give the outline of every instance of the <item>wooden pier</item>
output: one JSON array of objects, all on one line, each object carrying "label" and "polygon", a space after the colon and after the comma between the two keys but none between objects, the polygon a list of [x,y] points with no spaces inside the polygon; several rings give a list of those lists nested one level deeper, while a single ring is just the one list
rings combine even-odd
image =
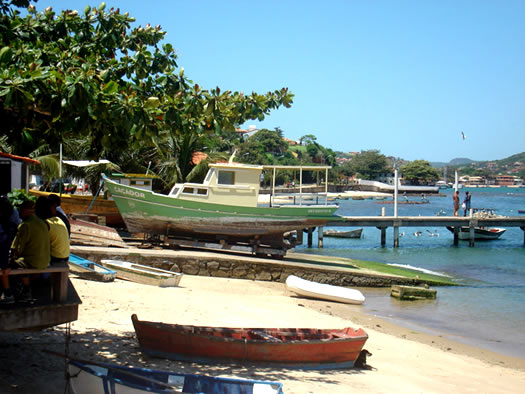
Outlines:
[{"label": "wooden pier", "polygon": [[[467,226],[470,230],[469,246],[474,246],[474,227],[520,227],[524,234],[523,244],[525,245],[525,218],[516,216],[510,217],[484,218],[479,218],[471,216],[467,217],[441,216],[431,216],[427,217],[421,216],[356,216],[352,217],[342,217],[338,220],[328,222],[325,226],[371,227],[377,227],[381,232],[381,245],[386,246],[386,229],[393,226],[394,234],[393,247],[399,247],[399,227],[454,227],[454,245],[458,245],[460,227]],[[319,242],[319,247],[322,247],[323,241],[323,227],[320,227],[318,232]],[[311,244],[313,228],[308,234],[308,246],[313,245]]]}]

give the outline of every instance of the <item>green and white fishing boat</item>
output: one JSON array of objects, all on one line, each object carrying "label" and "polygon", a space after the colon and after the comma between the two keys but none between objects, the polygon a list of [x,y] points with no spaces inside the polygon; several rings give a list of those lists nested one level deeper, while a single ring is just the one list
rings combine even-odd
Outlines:
[{"label": "green and white fishing boat", "polygon": [[[295,204],[273,204],[271,199],[265,204],[259,204],[259,195],[262,170],[272,170],[274,180],[276,171],[282,169],[299,171],[302,185],[302,170],[329,170],[329,166],[262,166],[232,163],[228,163],[210,164],[208,172],[203,183],[190,183],[176,184],[168,195],[161,194],[117,183],[107,178],[103,179],[130,232],[156,234],[169,239],[187,240],[187,245],[200,246],[196,242],[213,242],[220,245],[247,245],[253,252],[258,253],[260,247],[274,248],[267,252],[273,255],[273,251],[285,251],[297,244],[297,237],[301,242],[303,229],[321,226],[330,221],[338,220],[339,216],[334,215],[338,205],[329,205],[325,197],[323,204],[308,205],[313,201],[302,201],[300,188],[299,199],[294,199]],[[272,196],[275,196],[275,184],[273,179]]]}]

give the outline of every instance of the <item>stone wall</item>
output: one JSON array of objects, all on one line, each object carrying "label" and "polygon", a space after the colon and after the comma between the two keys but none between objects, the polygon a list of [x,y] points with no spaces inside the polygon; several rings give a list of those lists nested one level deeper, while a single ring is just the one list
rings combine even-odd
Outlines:
[{"label": "stone wall", "polygon": [[192,252],[183,255],[151,254],[146,251],[142,253],[129,253],[122,249],[112,249],[106,248],[102,251],[95,249],[89,251],[84,248],[80,251],[72,251],[76,254],[95,262],[105,259],[123,260],[185,274],[192,275],[265,281],[272,281],[284,283],[288,275],[293,275],[316,282],[349,287],[389,287],[396,284],[407,285],[418,285],[423,284],[421,280],[383,275],[367,274],[348,269],[337,270],[306,266],[305,264],[295,265],[289,262],[278,262],[274,260],[265,264],[264,259],[244,258],[235,255],[219,254],[215,257],[212,253],[201,254]]}]

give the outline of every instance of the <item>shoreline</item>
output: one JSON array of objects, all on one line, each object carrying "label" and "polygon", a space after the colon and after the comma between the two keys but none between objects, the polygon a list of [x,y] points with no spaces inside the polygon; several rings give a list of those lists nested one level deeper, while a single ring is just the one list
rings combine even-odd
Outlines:
[{"label": "shoreline", "polygon": [[[346,393],[350,387],[365,393],[387,392],[393,387],[405,392],[460,392],[464,391],[503,392],[519,392],[525,384],[525,360],[514,359],[438,337],[412,331],[364,312],[360,306],[320,301],[289,296],[282,283],[184,275],[178,288],[159,288],[120,280],[110,283],[93,282],[71,277],[73,283],[82,300],[78,320],[71,324],[70,355],[77,358],[180,372],[279,381],[283,383],[285,393]],[[239,365],[224,363],[210,365],[180,362],[148,357],[140,352],[130,318],[135,312],[141,320],[160,321],[184,324],[230,326],[262,326],[335,328],[350,326],[355,328],[363,327],[370,337],[364,347],[374,355],[367,359],[373,370],[346,369],[317,371],[307,370],[274,369],[253,365]],[[0,333],[3,350],[0,354],[0,378],[6,383],[7,393],[33,392],[48,393],[64,392],[64,360],[41,352],[45,348],[64,353],[67,325],[34,333]]]}]

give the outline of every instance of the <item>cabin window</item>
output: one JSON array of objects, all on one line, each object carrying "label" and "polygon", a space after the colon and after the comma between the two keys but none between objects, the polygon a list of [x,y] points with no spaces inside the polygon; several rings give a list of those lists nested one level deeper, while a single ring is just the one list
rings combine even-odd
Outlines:
[{"label": "cabin window", "polygon": [[235,177],[234,178],[235,173],[232,171],[219,171],[218,178],[218,184],[229,185],[234,185]]},{"label": "cabin window", "polygon": [[194,188],[192,187],[185,187],[182,192],[186,194],[193,194],[194,192]]},{"label": "cabin window", "polygon": [[215,168],[214,170],[213,168],[209,170],[207,174],[204,182],[207,183],[209,183],[214,172],[215,172]]},{"label": "cabin window", "polygon": [[207,195],[207,189],[198,188],[197,190],[197,194],[202,195]]},{"label": "cabin window", "polygon": [[139,185],[148,186],[150,185],[150,181],[148,180],[131,180],[130,183],[130,185]]}]

